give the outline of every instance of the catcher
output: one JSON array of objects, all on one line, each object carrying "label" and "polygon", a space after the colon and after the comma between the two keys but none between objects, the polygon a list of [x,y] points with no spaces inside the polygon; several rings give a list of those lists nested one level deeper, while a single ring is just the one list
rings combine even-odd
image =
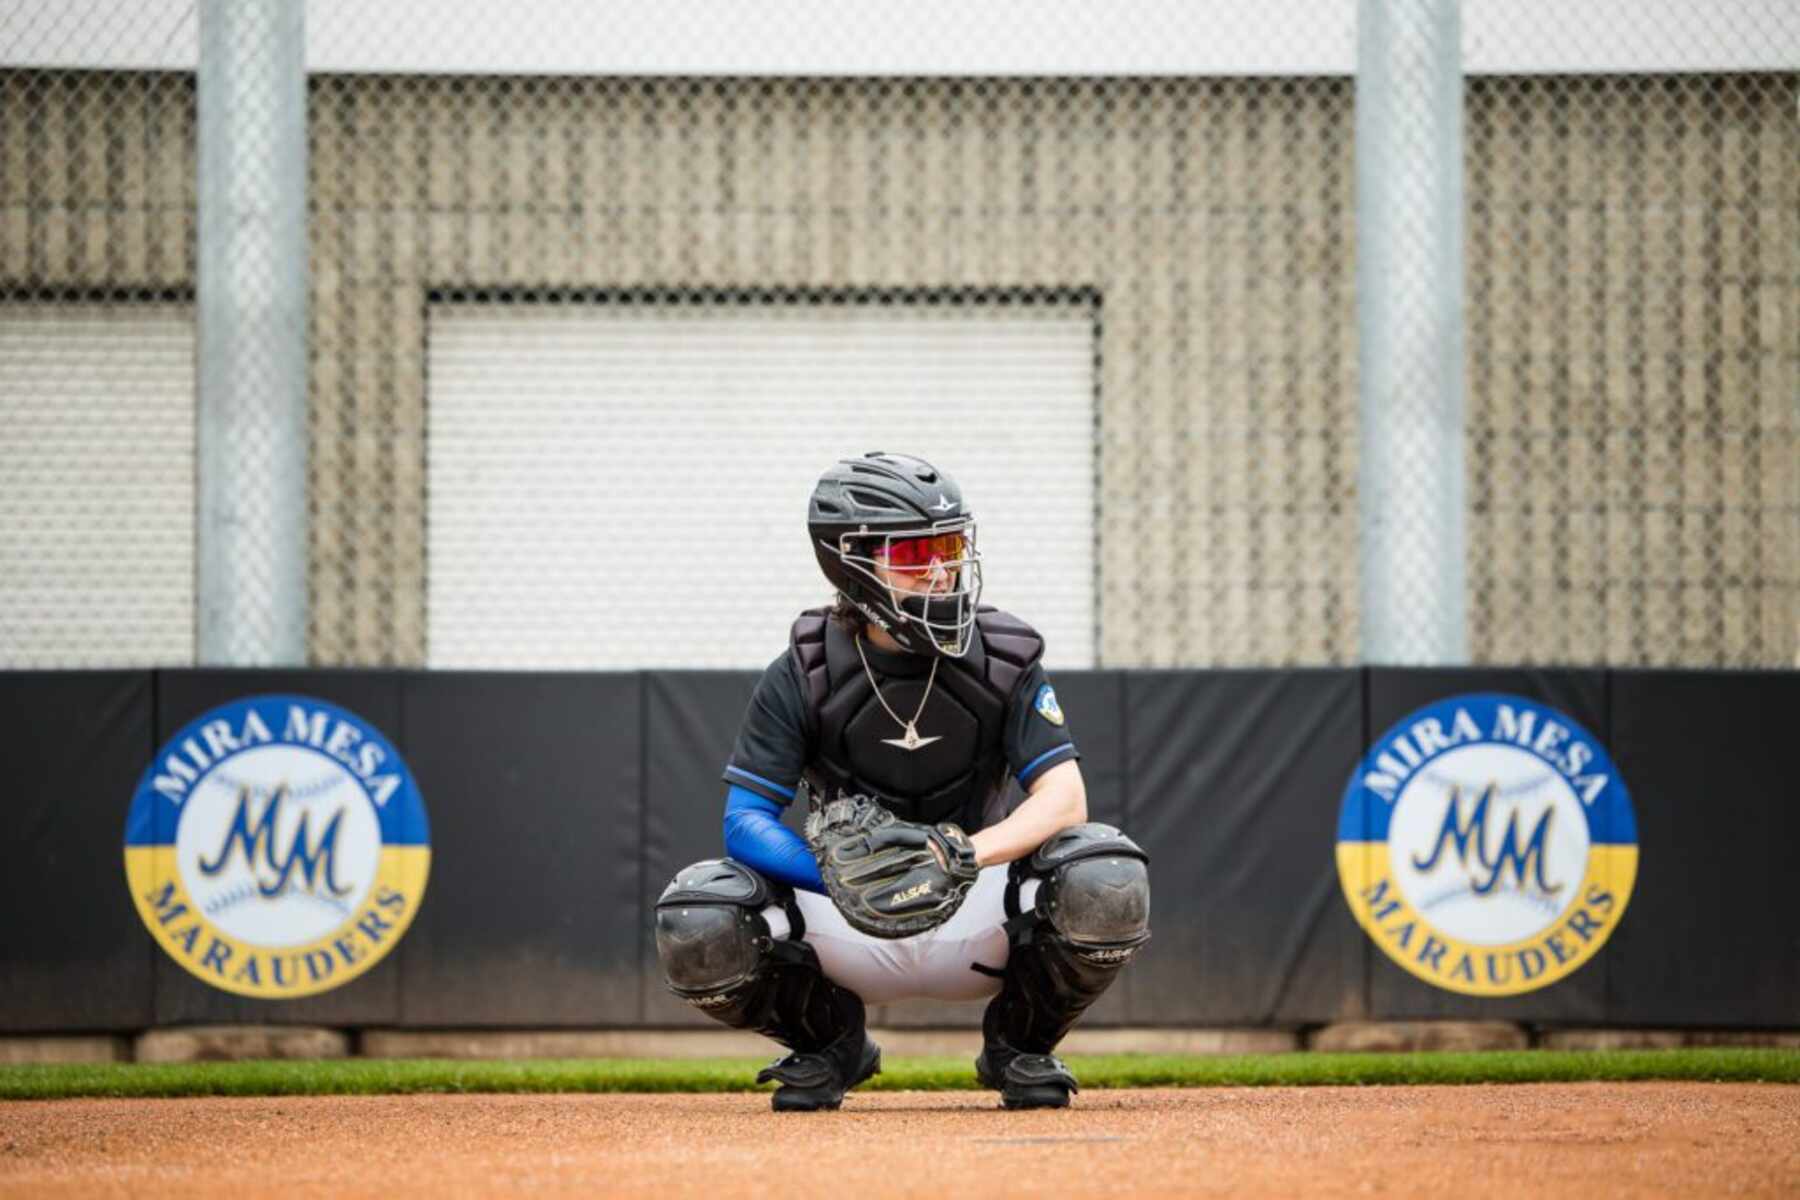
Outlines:
[{"label": "catcher", "polygon": [[[834,607],[801,613],[786,649],[762,674],[725,772],[725,858],[698,863],[678,873],[656,904],[656,943],[672,992],[728,1026],[758,1030],[791,1050],[757,1077],[776,1081],[775,1110],[838,1109],[847,1090],[880,1071],[880,1050],[866,1033],[865,1005],[912,999],[987,1000],[977,1075],[1010,1108],[1065,1107],[1078,1082],[1052,1050],[1149,936],[1147,855],[1118,829],[1086,821],[1086,791],[1065,719],[1040,664],[1042,638],[1014,616],[978,605],[982,578],[973,522],[955,482],[921,458],[875,453],[838,463],[819,480],[809,501],[808,528],[818,561],[838,595]],[[780,822],[784,807],[803,796],[808,814],[805,838]],[[1014,778],[1025,796],[1008,812]]]}]

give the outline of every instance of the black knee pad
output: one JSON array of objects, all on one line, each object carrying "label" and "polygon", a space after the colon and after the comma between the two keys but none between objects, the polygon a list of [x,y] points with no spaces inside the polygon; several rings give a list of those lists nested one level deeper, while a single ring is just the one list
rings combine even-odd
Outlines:
[{"label": "black knee pad", "polygon": [[1063,831],[1046,841],[1029,859],[1028,873],[1042,880],[1034,907],[1051,937],[1080,962],[1095,967],[1123,965],[1149,938],[1149,904],[1148,855],[1131,839],[1109,825],[1088,822]]},{"label": "black knee pad", "polygon": [[[815,952],[803,940],[805,925],[791,889],[770,882],[750,868],[729,858],[702,861],[681,871],[661,895],[655,907],[655,943],[671,991],[687,1003],[728,1027],[756,1030],[797,1051],[813,1052],[849,1039],[859,1052],[866,1011],[858,995],[831,982],[824,974]],[[762,912],[771,905],[780,905],[789,917],[790,933],[776,940]]]},{"label": "black knee pad", "polygon": [[[1010,951],[1000,990],[984,1014],[984,1060],[991,1072],[1000,1072],[1015,1054],[1049,1054],[1081,1015],[1101,996],[1150,935],[1147,854],[1112,826],[1089,822],[1060,832],[1011,868],[1006,902]],[[1033,907],[1021,912],[1018,895],[1025,880],[1041,880]]]},{"label": "black knee pad", "polygon": [[680,871],[658,900],[655,910],[655,936],[658,954],[672,992],[701,1009],[728,1006],[734,993],[757,977],[764,966],[771,943],[770,929],[761,911],[778,900],[768,881],[751,869],[729,858],[702,861]]}]

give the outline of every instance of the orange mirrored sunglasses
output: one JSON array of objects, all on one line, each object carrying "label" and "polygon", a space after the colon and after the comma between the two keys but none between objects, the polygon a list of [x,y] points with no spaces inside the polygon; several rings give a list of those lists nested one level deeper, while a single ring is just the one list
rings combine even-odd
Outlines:
[{"label": "orange mirrored sunglasses", "polygon": [[875,557],[890,567],[901,569],[913,569],[929,567],[934,560],[949,564],[957,562],[965,556],[967,540],[963,532],[941,534],[894,540],[875,547]]}]

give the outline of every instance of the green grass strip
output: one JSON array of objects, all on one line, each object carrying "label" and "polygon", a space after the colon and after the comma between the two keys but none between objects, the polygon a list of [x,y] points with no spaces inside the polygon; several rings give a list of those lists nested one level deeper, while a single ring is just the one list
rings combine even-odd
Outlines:
[{"label": "green grass strip", "polygon": [[[0,1099],[454,1093],[731,1092],[762,1090],[751,1081],[767,1059],[618,1059],[497,1061],[348,1059],[325,1061],[266,1061],[176,1064],[0,1065]],[[1142,1055],[1070,1056],[1069,1061],[1085,1088],[1451,1084],[1665,1080],[1800,1083],[1800,1049],[1699,1048],[1608,1052],[1547,1051],[1408,1054],[1302,1054],[1235,1056]],[[890,1058],[882,1074],[865,1086],[873,1090],[952,1090],[976,1088],[971,1065],[960,1058]]]}]

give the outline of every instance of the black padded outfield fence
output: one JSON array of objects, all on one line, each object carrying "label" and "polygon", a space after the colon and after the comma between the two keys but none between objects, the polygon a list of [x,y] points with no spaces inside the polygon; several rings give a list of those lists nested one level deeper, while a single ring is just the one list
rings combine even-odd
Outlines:
[{"label": "black padded outfield fence", "polygon": [[[722,765],[755,677],[751,672],[477,673],[377,670],[12,672],[0,676],[0,752],[8,766],[12,835],[0,844],[0,1033],[129,1031],[185,1023],[295,1024],[397,1028],[703,1026],[663,989],[648,934],[650,904],[676,868],[721,851]],[[1789,753],[1800,671],[1347,668],[1059,672],[1055,681],[1082,754],[1092,816],[1125,828],[1152,854],[1154,940],[1093,1012],[1090,1025],[1298,1027],[1349,1019],[1499,1019],[1542,1024],[1751,1029],[1800,1028],[1800,956],[1788,861],[1800,833]],[[133,789],[160,746],[201,713],[259,693],[317,697],[378,728],[408,763],[430,819],[431,875],[415,920],[389,955],[344,986],[289,1001],[236,995],[203,982],[156,944],[136,912],[120,856]],[[1356,923],[1334,857],[1344,790],[1363,755],[1403,718],[1450,698],[1494,693],[1564,714],[1607,749],[1634,809],[1637,875],[1621,914],[1593,959],[1555,983],[1511,996],[1471,996],[1433,986],[1402,966]],[[878,1016],[889,1024],[970,1024],[979,1018],[973,1006],[895,1006]]]}]

